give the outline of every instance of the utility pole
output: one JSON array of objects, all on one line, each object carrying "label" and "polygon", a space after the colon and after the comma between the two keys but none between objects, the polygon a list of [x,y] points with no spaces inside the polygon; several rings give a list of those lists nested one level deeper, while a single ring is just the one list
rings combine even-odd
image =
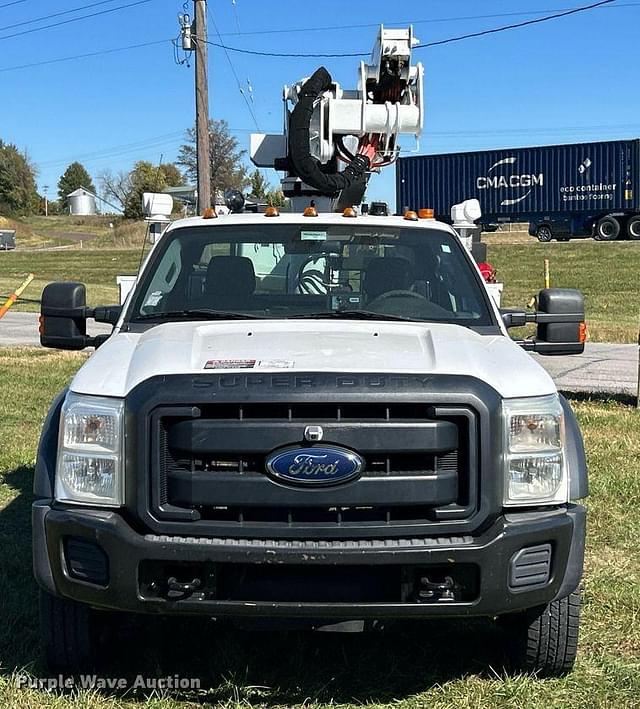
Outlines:
[{"label": "utility pole", "polygon": [[43,188],[44,194],[44,201],[45,217],[48,217],[48,199],[47,194],[49,186],[44,184]]},{"label": "utility pole", "polygon": [[211,197],[209,137],[208,70],[207,26],[206,21],[206,0],[194,0],[195,87],[196,119],[197,184],[198,206],[198,213],[202,214],[203,210],[212,206]]}]

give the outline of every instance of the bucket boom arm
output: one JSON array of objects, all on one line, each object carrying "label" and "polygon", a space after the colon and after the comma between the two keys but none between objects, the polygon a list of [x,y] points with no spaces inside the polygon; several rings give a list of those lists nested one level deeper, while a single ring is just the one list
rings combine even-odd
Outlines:
[{"label": "bucket boom arm", "polygon": [[284,88],[284,134],[253,134],[251,138],[251,159],[258,167],[269,167],[285,172],[282,182],[284,195],[293,200],[308,203],[310,198],[322,202],[322,209],[332,209],[359,204],[362,199],[370,174],[394,162],[400,151],[398,139],[401,134],[412,134],[418,139],[423,127],[423,68],[421,63],[411,64],[412,50],[416,43],[412,29],[385,29],[382,25],[369,62],[360,62],[358,86],[356,90],[343,90],[324,67],[320,67],[312,76]]}]

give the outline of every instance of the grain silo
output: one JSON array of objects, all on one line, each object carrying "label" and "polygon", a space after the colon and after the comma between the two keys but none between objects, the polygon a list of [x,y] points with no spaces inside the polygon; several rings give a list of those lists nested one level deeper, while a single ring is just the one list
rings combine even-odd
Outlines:
[{"label": "grain silo", "polygon": [[68,195],[67,196],[69,205],[70,215],[79,216],[96,215],[96,196],[89,191],[83,188],[79,188]]}]

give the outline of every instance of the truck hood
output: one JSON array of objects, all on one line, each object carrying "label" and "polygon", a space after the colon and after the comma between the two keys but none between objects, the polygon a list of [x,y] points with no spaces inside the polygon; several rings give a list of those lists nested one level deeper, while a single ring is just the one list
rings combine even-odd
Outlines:
[{"label": "truck hood", "polygon": [[159,375],[193,374],[205,377],[215,373],[323,372],[467,375],[478,378],[491,386],[504,398],[552,394],[556,391],[555,385],[543,368],[507,337],[482,335],[460,326],[445,324],[409,324],[397,322],[314,320],[301,321],[272,320],[268,321],[232,321],[169,323],[153,327],[141,333],[115,333],[80,369],[71,384],[71,390],[80,393],[122,398],[144,380]]}]

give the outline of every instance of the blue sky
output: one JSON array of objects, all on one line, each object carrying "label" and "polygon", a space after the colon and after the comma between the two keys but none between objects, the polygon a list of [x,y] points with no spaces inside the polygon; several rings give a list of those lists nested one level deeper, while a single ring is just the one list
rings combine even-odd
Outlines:
[{"label": "blue sky", "polygon": [[[139,159],[172,161],[193,118],[193,70],[175,63],[170,42],[100,56],[21,69],[11,67],[134,44],[166,40],[177,35],[182,2],[175,0],[151,0],[144,4],[57,27],[6,38],[11,33],[123,5],[134,0],[113,0],[96,7],[43,22],[3,29],[31,19],[87,5],[98,0],[27,0],[0,9],[0,138],[26,149],[39,170],[38,185],[54,198],[60,174],[73,159],[81,160],[95,179],[103,169],[123,170]],[[640,136],[640,106],[638,44],[640,2],[618,0],[610,6],[539,25],[415,52],[426,68],[426,113],[420,153],[435,153]],[[377,29],[352,25],[414,23],[416,34],[423,43],[516,22],[588,3],[588,0],[406,0],[402,2],[326,0],[322,2],[239,0],[210,0],[209,5],[225,43],[231,46],[274,52],[338,52],[369,51]],[[358,60],[354,58],[316,59],[267,58],[230,53],[234,68],[245,91],[249,80],[253,90],[253,108],[261,131],[279,131],[282,124],[281,86],[310,74],[321,61],[347,89],[356,85]],[[244,148],[254,124],[223,51],[210,46],[211,116],[226,119]],[[389,169],[371,180],[367,197],[394,202],[394,169]],[[274,187],[279,179],[275,172],[264,171]],[[219,40],[210,26],[210,40]],[[266,30],[299,30],[270,33]]]}]

